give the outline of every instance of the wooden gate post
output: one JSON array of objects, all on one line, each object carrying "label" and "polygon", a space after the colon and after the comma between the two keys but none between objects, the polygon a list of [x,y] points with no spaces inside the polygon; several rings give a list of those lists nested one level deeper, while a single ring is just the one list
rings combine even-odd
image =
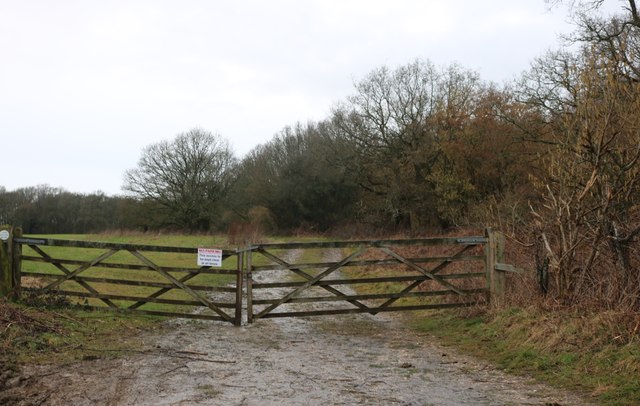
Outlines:
[{"label": "wooden gate post", "polygon": [[252,257],[253,249],[249,244],[245,250],[246,254],[246,262],[245,260],[246,268],[246,283],[247,305],[247,321],[249,324],[253,323],[253,290],[252,261]]},{"label": "wooden gate post", "polygon": [[9,225],[2,225],[0,228],[0,297],[7,296],[15,299],[18,295],[20,290],[20,254],[21,248],[20,244],[14,244],[13,239],[22,235],[21,228],[14,228]]},{"label": "wooden gate post", "polygon": [[496,269],[496,264],[502,262],[504,253],[504,236],[502,233],[494,231],[490,228],[486,228],[485,233],[488,240],[485,249],[485,270],[487,277],[487,286],[490,292],[490,300],[500,299],[504,297],[505,289],[505,273]]},{"label": "wooden gate post", "polygon": [[234,326],[242,326],[242,315],[243,293],[244,266],[244,252],[236,250],[237,262],[236,287],[236,294]]}]

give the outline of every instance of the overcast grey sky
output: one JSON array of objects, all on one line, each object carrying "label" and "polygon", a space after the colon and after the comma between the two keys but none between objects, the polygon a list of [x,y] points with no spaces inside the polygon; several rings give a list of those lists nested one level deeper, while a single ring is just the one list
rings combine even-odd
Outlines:
[{"label": "overcast grey sky", "polygon": [[479,72],[483,79],[501,83],[517,76],[538,55],[559,45],[558,35],[572,31],[565,8],[550,9],[543,0],[452,1],[448,0],[319,0],[305,1],[283,0],[169,0],[127,1],[0,0],[0,185],[8,189],[45,184],[85,193],[101,190],[108,194],[119,194],[125,170],[135,167],[143,147],[196,127],[218,133],[229,139],[239,157],[268,140],[286,125],[326,118],[332,105],[352,93],[353,83],[383,64],[393,68],[421,58],[440,66],[456,63]]}]

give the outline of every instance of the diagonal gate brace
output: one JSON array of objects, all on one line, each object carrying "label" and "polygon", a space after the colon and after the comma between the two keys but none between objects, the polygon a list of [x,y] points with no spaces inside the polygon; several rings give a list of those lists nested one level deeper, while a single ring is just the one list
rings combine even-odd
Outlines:
[{"label": "diagonal gate brace", "polygon": [[[434,275],[452,263],[451,260],[456,258],[460,256],[468,250],[474,246],[470,245],[466,245],[460,250],[452,256],[442,262],[431,270],[431,274]],[[403,295],[409,292],[421,284],[425,280],[421,279],[414,282],[407,286],[407,287],[398,293],[401,295]],[[399,298],[392,298],[386,301],[375,309],[383,309],[388,307],[399,299]],[[377,314],[378,312],[374,313]]]},{"label": "diagonal gate brace", "polygon": [[350,262],[354,259],[359,256],[366,250],[362,246],[359,250],[348,256],[311,279],[293,291],[286,295],[277,302],[269,306],[256,315],[255,318],[259,318],[266,314],[267,314],[277,307],[288,301],[293,297],[299,294],[306,289],[330,274]]},{"label": "diagonal gate brace", "polygon": [[431,279],[441,284],[446,287],[450,290],[462,296],[466,295],[456,287],[450,283],[430,272],[420,266],[396,253],[387,247],[382,246],[380,248],[382,251],[395,258],[399,261],[419,272]]},{"label": "diagonal gate brace", "polygon": [[96,265],[115,254],[120,250],[115,249],[111,249],[91,261],[85,263],[80,266],[73,271],[65,275],[65,277],[54,282],[48,285],[43,289],[47,290],[51,290],[56,288],[64,282],[72,279],[87,269]]},{"label": "diagonal gate brace", "polygon": [[[35,245],[29,245],[29,247],[66,275],[68,275],[72,272],[60,263],[54,261],[54,259],[43,250],[39,247]],[[87,290],[91,293],[95,295],[99,295],[99,292],[85,281],[76,279],[75,277],[70,278]],[[100,299],[111,308],[118,308],[118,306],[110,300],[106,298]]]},{"label": "diagonal gate brace", "polygon": [[[291,267],[291,264],[290,264],[265,250],[263,248],[259,248],[259,252],[264,256],[268,258],[277,263],[286,267],[291,271],[300,276],[308,280],[314,279],[313,277],[305,272],[298,268]],[[337,296],[338,297],[344,298],[344,300],[350,303],[363,310],[368,311],[371,315],[375,314],[370,307],[357,300],[353,299],[348,299],[348,296],[339,290],[331,286],[325,285],[321,285],[320,287]]]},{"label": "diagonal gate brace", "polygon": [[[199,267],[198,271],[190,273],[177,280],[183,283],[188,281],[199,275],[201,270],[210,269],[210,267]],[[174,288],[161,288],[148,296],[148,298],[156,298],[168,292]],[[127,308],[132,309],[136,309],[140,307],[146,303],[148,303],[144,301],[138,301]],[[223,260],[229,257],[228,254],[225,258],[223,255]]]},{"label": "diagonal gate brace", "polygon": [[[147,298],[156,298],[172,290],[174,288],[162,288],[158,290],[147,296]],[[188,281],[198,275],[200,275],[200,271],[196,272],[190,273],[177,280],[182,283],[183,283]],[[127,307],[130,309],[136,309],[149,302],[145,301],[139,301]],[[200,269],[207,268],[208,267],[203,267]]]},{"label": "diagonal gate brace", "polygon": [[137,251],[133,250],[127,250],[133,255],[146,265],[150,267],[167,279],[172,283],[189,294],[195,299],[199,301],[213,311],[221,316],[226,321],[233,322],[232,318],[213,303],[205,298],[199,295],[193,290],[161,268]]}]

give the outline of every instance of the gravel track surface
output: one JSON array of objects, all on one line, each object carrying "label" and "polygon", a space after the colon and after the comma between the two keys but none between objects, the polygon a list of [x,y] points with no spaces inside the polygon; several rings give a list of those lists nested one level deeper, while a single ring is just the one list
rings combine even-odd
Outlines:
[{"label": "gravel track surface", "polygon": [[[256,320],[255,324],[238,327],[215,322],[173,320],[166,323],[160,332],[144,337],[144,349],[116,359],[93,357],[78,363],[60,367],[38,366],[27,368],[11,390],[15,396],[3,397],[8,404],[28,405],[319,405],[584,405],[585,399],[500,372],[481,362],[459,355],[433,342],[430,336],[418,333],[404,326],[399,314],[382,314],[377,316],[361,315]],[[268,271],[258,276],[263,280],[270,280],[278,275]],[[291,251],[289,260],[299,254]]]}]

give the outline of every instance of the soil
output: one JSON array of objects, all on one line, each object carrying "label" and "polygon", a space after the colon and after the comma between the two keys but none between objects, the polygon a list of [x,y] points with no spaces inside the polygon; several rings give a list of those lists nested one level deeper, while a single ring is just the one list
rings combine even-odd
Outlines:
[{"label": "soil", "polygon": [[[81,362],[60,366],[41,365],[24,367],[21,376],[11,378],[7,389],[0,393],[0,403],[22,405],[299,405],[585,405],[588,400],[533,382],[526,378],[510,376],[474,359],[456,354],[452,350],[434,342],[431,337],[407,328],[398,314],[383,314],[378,316],[359,315],[300,318],[262,319],[252,324],[238,327],[217,322],[172,320],[165,323],[161,331],[141,337],[143,348],[115,358],[110,355],[109,348],[89,349]],[[268,271],[259,277],[270,280],[277,271]]]}]

